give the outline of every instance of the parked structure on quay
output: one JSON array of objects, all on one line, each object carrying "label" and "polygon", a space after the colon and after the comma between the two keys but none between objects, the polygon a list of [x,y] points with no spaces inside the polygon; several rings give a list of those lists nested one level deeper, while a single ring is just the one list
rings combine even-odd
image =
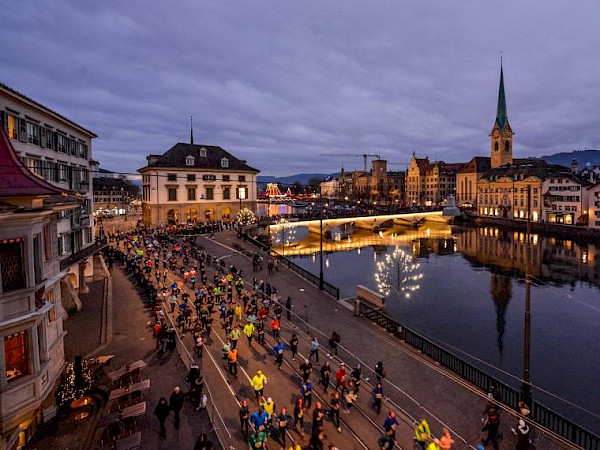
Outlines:
[{"label": "parked structure on quay", "polygon": [[72,210],[72,199],[78,204],[78,200],[67,195],[64,191],[30,172],[21,162],[4,129],[0,127],[0,200],[0,336],[3,342],[0,348],[0,448],[24,448],[39,424],[53,418],[57,412],[55,397],[64,363],[63,318],[66,314],[61,302],[61,280],[65,275],[60,266],[61,250],[59,244],[60,216],[55,211]]},{"label": "parked structure on quay", "polygon": [[142,222],[147,225],[186,223],[193,223],[201,221],[226,220],[234,217],[239,210],[247,208],[255,212],[257,196],[256,176],[258,171],[220,147],[194,144],[192,138],[190,144],[178,143],[162,155],[148,155],[146,166],[138,170],[142,175]]},{"label": "parked structure on quay", "polygon": [[94,133],[47,107],[7,86],[0,83],[0,121],[21,161],[27,168],[62,191],[69,191],[77,194],[67,203],[61,201],[53,207],[58,214],[57,233],[57,254],[61,260],[63,301],[68,309],[82,307],[77,294],[89,292],[84,279],[93,275],[91,251],[94,244],[93,195],[90,173],[93,164],[92,155],[92,139],[97,137]]}]

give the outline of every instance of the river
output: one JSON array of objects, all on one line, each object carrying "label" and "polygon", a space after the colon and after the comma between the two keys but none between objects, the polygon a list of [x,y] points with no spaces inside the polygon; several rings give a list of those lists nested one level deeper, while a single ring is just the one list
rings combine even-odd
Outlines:
[{"label": "river", "polygon": [[[357,228],[349,236],[325,241],[324,274],[325,280],[339,288],[341,297],[354,297],[358,283],[385,294],[387,313],[405,326],[418,332],[516,388],[520,387],[523,369],[525,233],[494,228],[463,228],[427,223],[420,228],[397,227],[378,233]],[[567,402],[534,389],[533,394],[540,402],[593,431],[600,432],[600,419],[568,404],[572,402],[596,414],[600,414],[600,332],[600,247],[534,234],[532,238],[531,267],[534,283],[531,292],[531,383],[554,394]],[[314,274],[319,274],[318,236],[308,232],[307,227],[290,227],[273,235],[277,251]]]}]

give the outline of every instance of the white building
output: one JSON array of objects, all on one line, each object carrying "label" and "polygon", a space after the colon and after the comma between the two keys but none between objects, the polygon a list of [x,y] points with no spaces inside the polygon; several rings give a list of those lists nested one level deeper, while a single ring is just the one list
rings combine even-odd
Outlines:
[{"label": "white building", "polygon": [[338,199],[340,196],[339,180],[337,178],[333,178],[320,182],[320,191],[323,198]]},{"label": "white building", "polygon": [[550,223],[555,223],[570,224],[574,225],[579,223],[581,216],[586,214],[588,207],[588,197],[585,184],[578,176],[567,171],[563,173],[551,173],[544,179],[542,184],[543,200],[543,220]]},{"label": "white building", "polygon": [[247,165],[245,161],[238,159],[220,147],[214,146],[178,143],[162,155],[148,155],[146,166],[138,170],[142,175],[142,221],[147,225],[186,223],[232,219],[241,208],[248,208],[255,212],[257,195],[256,175],[259,171]]},{"label": "white building", "polygon": [[592,228],[600,229],[600,183],[599,183],[589,187],[588,187],[587,192],[588,212],[589,216],[588,226]]},{"label": "white building", "polygon": [[82,293],[88,292],[84,277],[92,275],[92,264],[86,264],[89,248],[94,242],[92,207],[93,195],[90,171],[92,160],[92,139],[98,137],[92,132],[45,106],[5,85],[0,83],[0,122],[25,166],[55,186],[66,191],[77,192],[84,203],[74,202],[71,209],[62,206],[59,216],[57,241],[59,258],[63,259],[62,269],[68,261],[68,271],[74,275],[68,278],[71,290],[81,288]]},{"label": "white building", "polygon": [[62,191],[31,173],[19,160],[4,131],[0,130],[0,336],[4,344],[0,346],[0,448],[15,448],[26,445],[39,423],[48,420],[56,415],[55,395],[64,363],[63,322],[65,311],[61,304],[61,274],[57,234],[58,216],[54,208],[44,207],[44,202],[54,197],[54,205],[67,198],[61,195]]}]

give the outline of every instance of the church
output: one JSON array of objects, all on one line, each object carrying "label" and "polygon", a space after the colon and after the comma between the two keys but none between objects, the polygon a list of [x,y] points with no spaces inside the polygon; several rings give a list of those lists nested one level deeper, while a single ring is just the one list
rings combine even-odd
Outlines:
[{"label": "church", "polygon": [[[509,123],[505,93],[503,69],[501,65],[496,117],[490,135],[490,157],[476,156],[457,173],[457,205],[472,208],[478,215],[517,219],[528,219],[528,209],[531,221],[543,221],[570,224],[576,224],[587,208],[583,182],[571,169],[563,166],[547,164],[543,159],[517,159],[513,157],[513,143],[514,133]],[[569,192],[556,193],[558,185]]]}]

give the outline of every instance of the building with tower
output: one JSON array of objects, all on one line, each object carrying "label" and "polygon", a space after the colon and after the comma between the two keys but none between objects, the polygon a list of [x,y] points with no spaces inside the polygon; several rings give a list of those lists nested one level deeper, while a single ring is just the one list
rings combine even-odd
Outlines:
[{"label": "building with tower", "polygon": [[406,200],[409,205],[414,205],[429,206],[442,204],[450,194],[455,194],[456,186],[457,173],[464,165],[464,163],[446,163],[443,161],[436,161],[430,162],[429,158],[418,158],[413,154],[406,176]]},{"label": "building with tower", "polygon": [[513,132],[510,126],[508,119],[504,85],[503,68],[501,63],[500,81],[496,117],[494,125],[490,134],[491,152],[491,167],[492,169],[513,163]]}]

